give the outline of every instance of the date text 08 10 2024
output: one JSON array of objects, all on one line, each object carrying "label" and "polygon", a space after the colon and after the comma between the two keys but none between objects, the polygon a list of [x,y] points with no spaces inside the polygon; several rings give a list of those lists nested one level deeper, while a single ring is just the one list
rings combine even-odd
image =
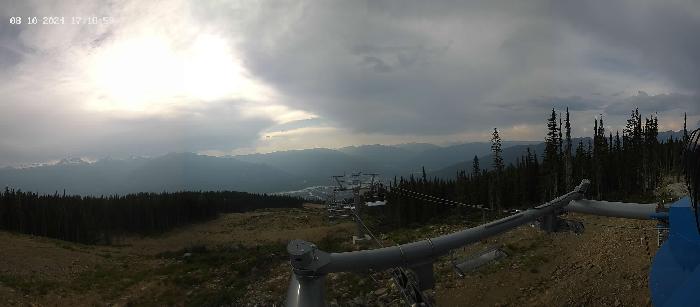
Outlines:
[{"label": "date text 08 10 2024", "polygon": [[30,25],[61,25],[65,24],[82,25],[96,25],[109,24],[113,22],[113,18],[108,16],[73,16],[68,18],[63,16],[13,16],[9,18],[9,23],[15,25],[23,25],[21,24]]}]

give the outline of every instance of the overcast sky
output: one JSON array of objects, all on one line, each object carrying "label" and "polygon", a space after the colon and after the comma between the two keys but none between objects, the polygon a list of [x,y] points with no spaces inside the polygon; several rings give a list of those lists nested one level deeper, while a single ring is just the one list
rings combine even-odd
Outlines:
[{"label": "overcast sky", "polygon": [[[542,140],[549,110],[570,107],[575,136],[590,136],[594,118],[603,113],[607,129],[620,130],[629,114],[637,106],[644,116],[658,111],[662,130],[681,130],[684,111],[694,128],[700,119],[700,4],[697,0],[559,1],[202,1],[198,0],[148,1],[0,1],[0,165],[13,165],[71,157],[118,157],[190,151],[215,155],[379,143],[488,141],[490,131],[497,126],[505,140]],[[73,17],[108,17],[100,24],[73,25]],[[42,25],[44,16],[64,17],[64,25]],[[21,26],[10,24],[11,16],[23,17]],[[26,24],[31,16],[38,17],[37,24]]]}]

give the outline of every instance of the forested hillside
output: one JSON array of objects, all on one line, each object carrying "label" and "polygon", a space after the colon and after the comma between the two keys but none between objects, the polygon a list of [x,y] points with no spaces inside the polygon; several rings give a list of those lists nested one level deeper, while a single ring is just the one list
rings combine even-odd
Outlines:
[{"label": "forested hillside", "polygon": [[[542,154],[528,150],[514,163],[504,164],[503,151],[498,130],[494,129],[492,140],[492,153],[490,161],[481,161],[475,156],[470,169],[461,169],[454,180],[427,176],[424,172],[422,177],[395,178],[391,186],[474,205],[482,205],[499,213],[502,209],[527,207],[545,202],[569,191],[584,178],[592,181],[589,198],[609,200],[634,200],[641,201],[650,199],[663,176],[669,176],[678,181],[682,174],[681,156],[684,145],[688,139],[688,132],[684,125],[683,136],[679,139],[671,137],[661,142],[658,137],[658,117],[654,115],[643,117],[637,109],[632,112],[623,131],[605,131],[603,117],[596,118],[592,124],[595,132],[591,139],[579,139],[577,143],[572,140],[570,116],[567,108],[564,119],[558,118],[555,109],[547,119],[547,133]],[[389,204],[384,210],[389,221],[402,226],[468,211],[455,206],[439,205],[398,193],[390,193]],[[490,165],[486,171],[484,165]]]},{"label": "forested hillside", "polygon": [[5,189],[0,195],[0,229],[5,230],[90,244],[101,243],[109,244],[116,235],[137,234],[141,235],[159,233],[184,225],[216,218],[219,213],[242,212],[263,208],[284,208],[301,207],[302,199],[287,196],[252,194],[240,192],[188,192],[166,193],[144,193],[96,197],[68,195],[41,195],[34,193]]}]

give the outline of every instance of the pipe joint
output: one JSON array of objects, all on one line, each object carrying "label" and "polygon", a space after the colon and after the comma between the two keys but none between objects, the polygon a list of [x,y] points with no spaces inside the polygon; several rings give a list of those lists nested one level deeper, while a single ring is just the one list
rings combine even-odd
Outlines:
[{"label": "pipe joint", "polygon": [[326,275],[318,273],[319,269],[326,265],[330,262],[330,258],[329,254],[317,248],[315,244],[302,240],[291,240],[287,246],[287,250],[290,256],[290,262],[295,274],[302,276],[313,276]]}]

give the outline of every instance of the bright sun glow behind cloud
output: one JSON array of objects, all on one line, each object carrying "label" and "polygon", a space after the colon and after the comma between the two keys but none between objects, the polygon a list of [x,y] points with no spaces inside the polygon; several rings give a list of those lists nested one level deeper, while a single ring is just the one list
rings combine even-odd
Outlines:
[{"label": "bright sun glow behind cloud", "polygon": [[94,99],[88,102],[88,108],[100,111],[148,112],[163,111],[163,107],[189,101],[210,101],[220,99],[236,99],[267,100],[271,94],[269,90],[248,76],[242,65],[234,55],[224,39],[210,34],[201,34],[183,48],[176,49],[174,43],[166,37],[153,34],[146,34],[110,43],[102,47],[86,61],[89,79],[95,88]]},{"label": "bright sun glow behind cloud", "polygon": [[[442,144],[467,141],[488,141],[495,126],[507,140],[542,140],[549,111],[570,108],[575,136],[590,136],[594,118],[604,115],[607,132],[622,130],[631,111],[638,107],[643,116],[659,113],[660,130],[682,129],[684,112],[691,127],[700,120],[699,44],[688,43],[687,29],[700,28],[696,1],[672,4],[630,0],[609,5],[587,1],[571,1],[553,6],[546,1],[477,2],[431,1],[427,11],[424,4],[388,5],[357,1],[300,1],[188,0],[140,1],[27,0],[2,2],[0,13],[6,20],[0,32],[0,161],[0,166],[53,160],[71,156],[100,158],[105,156],[158,155],[168,152],[216,152],[222,154],[382,143],[423,142]],[[10,16],[67,16],[65,25],[10,25]],[[110,22],[80,25],[71,24],[70,16],[105,16]]]}]

